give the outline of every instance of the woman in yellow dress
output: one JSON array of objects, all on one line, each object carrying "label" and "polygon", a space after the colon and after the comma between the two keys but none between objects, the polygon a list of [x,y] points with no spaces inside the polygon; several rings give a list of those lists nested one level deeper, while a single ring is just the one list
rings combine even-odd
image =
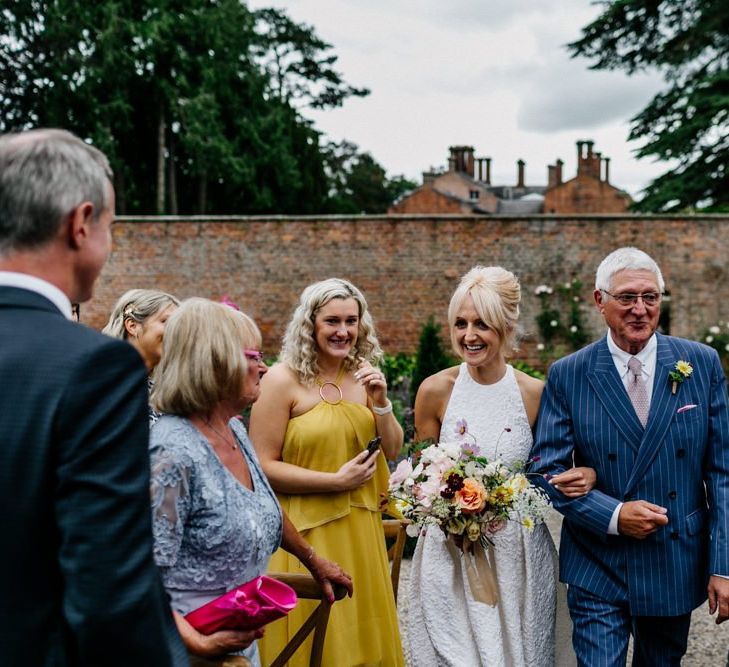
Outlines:
[{"label": "woman in yellow dress", "polygon": [[[354,595],[333,605],[325,641],[323,665],[341,667],[370,666],[395,667],[404,664],[381,522],[381,503],[387,491],[388,471],[385,458],[395,458],[403,445],[403,432],[392,412],[384,374],[375,366],[382,356],[363,294],[352,284],[342,279],[329,279],[306,287],[285,333],[280,362],[262,379],[260,397],[251,411],[250,434],[260,460],[285,512],[316,553],[336,561],[353,577]],[[259,644],[263,665],[271,661],[298,629],[314,605],[303,600],[288,617],[267,626],[265,637]],[[272,558],[268,570],[282,572],[306,572],[300,562],[279,549]],[[289,664],[302,667],[309,664],[310,643],[298,651]],[[367,445],[376,435],[381,437],[380,450],[368,457]]]}]

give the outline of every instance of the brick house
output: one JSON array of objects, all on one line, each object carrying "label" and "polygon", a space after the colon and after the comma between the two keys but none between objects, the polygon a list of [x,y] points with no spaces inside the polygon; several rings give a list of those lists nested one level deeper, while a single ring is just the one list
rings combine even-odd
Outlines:
[{"label": "brick house", "polygon": [[625,213],[633,201],[629,194],[610,184],[609,179],[610,158],[602,157],[601,153],[593,151],[593,141],[577,141],[577,176],[562,183],[562,163],[559,159],[556,164],[548,166],[548,186],[545,192],[543,212],[559,214],[611,213]]},{"label": "brick house", "polygon": [[609,183],[609,158],[603,158],[600,153],[593,152],[593,141],[577,141],[578,153],[577,175],[572,180],[562,181],[562,160],[548,166],[548,185],[527,185],[525,181],[525,161],[517,160],[517,177],[515,185],[492,185],[491,180],[491,157],[475,158],[473,146],[451,146],[447,170],[423,172],[423,185],[394,202],[388,209],[388,214],[459,214],[463,215],[556,213],[561,214],[596,213],[624,213],[632,201],[628,194]]}]

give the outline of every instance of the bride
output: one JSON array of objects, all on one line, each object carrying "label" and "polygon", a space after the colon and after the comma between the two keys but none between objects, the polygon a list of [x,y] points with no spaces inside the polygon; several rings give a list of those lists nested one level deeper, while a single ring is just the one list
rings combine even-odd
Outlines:
[{"label": "bride", "polygon": [[[510,522],[494,536],[494,567],[499,600],[495,607],[473,600],[460,548],[433,526],[419,538],[411,568],[408,625],[409,663],[415,667],[479,665],[520,667],[526,665],[545,666],[574,664],[564,590],[558,582],[556,550],[546,525],[538,525],[531,534],[517,522]],[[456,441],[465,428],[489,461],[498,458],[507,464],[529,457],[543,383],[506,364],[506,356],[513,347],[519,311],[520,287],[516,276],[501,267],[475,267],[464,276],[449,303],[448,318],[453,349],[464,362],[427,378],[418,389],[415,405],[415,422],[418,440]],[[573,497],[587,493],[595,483],[595,472],[588,468],[574,468],[550,480],[563,494]]]}]

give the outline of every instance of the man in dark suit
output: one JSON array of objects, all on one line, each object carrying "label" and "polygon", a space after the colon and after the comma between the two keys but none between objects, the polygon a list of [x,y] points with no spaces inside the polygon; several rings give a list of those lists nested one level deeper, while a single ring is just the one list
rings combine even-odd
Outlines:
[{"label": "man in dark suit", "polygon": [[717,624],[729,618],[729,425],[726,382],[717,353],[706,345],[656,333],[664,282],[659,268],[647,254],[635,248],[621,248],[609,254],[597,270],[594,299],[609,328],[606,337],[555,363],[550,370],[540,409],[533,455],[539,458],[537,471],[553,476],[575,464],[596,469],[597,486],[584,497],[569,499],[541,479],[558,510],[564,514],[560,553],[561,579],[569,584],[568,600],[573,623],[573,642],[580,665],[624,666],[630,633],[634,636],[634,666],[678,665],[686,650],[691,611],[709,597],[711,613],[718,610]]},{"label": "man in dark suit", "polygon": [[71,322],[71,303],[87,300],[110,251],[114,196],[109,165],[102,153],[62,130],[38,130],[0,137],[0,451],[0,526],[3,546],[0,550],[0,663],[3,667],[187,665],[153,558],[148,488],[149,480],[146,371],[133,347]]}]

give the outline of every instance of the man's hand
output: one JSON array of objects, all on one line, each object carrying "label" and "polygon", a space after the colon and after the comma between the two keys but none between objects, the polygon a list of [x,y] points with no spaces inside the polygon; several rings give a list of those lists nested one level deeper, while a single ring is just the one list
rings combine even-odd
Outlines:
[{"label": "man's hand", "polygon": [[719,576],[711,575],[708,586],[709,613],[712,614],[717,610],[716,624],[720,624],[729,618],[729,579]]},{"label": "man's hand", "polygon": [[618,530],[620,534],[639,539],[644,539],[664,525],[668,524],[667,509],[663,507],[641,500],[625,502],[621,507],[618,518]]},{"label": "man's hand", "polygon": [[313,555],[308,562],[307,566],[313,577],[321,586],[326,598],[332,603],[335,599],[332,584],[337,584],[343,586],[351,598],[353,591],[351,576],[344,572],[338,564],[323,558],[317,555]]},{"label": "man's hand", "polygon": [[594,469],[587,467],[574,467],[562,473],[549,478],[549,483],[566,496],[571,498],[583,496],[595,487],[596,479],[596,473]]}]

